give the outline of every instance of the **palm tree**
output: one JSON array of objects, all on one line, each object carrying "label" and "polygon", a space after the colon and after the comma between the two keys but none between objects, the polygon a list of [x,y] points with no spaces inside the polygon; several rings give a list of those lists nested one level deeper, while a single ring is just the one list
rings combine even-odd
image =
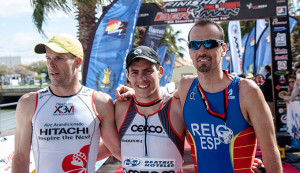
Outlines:
[{"label": "palm tree", "polygon": [[43,29],[43,25],[47,17],[50,12],[61,11],[66,12],[64,13],[70,14],[75,11],[76,17],[75,17],[78,21],[78,31],[79,39],[83,46],[84,51],[86,51],[90,36],[96,24],[96,8],[106,3],[111,3],[113,0],[72,0],[71,2],[66,0],[31,0],[31,4],[33,8],[33,21],[39,33],[45,36]]}]

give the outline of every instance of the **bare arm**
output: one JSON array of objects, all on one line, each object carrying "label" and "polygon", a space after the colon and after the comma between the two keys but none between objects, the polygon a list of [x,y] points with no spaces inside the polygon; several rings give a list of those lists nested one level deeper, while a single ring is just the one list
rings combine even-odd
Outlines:
[{"label": "bare arm", "polygon": [[120,85],[116,88],[115,93],[115,99],[120,100],[128,100],[128,98],[133,97],[135,95],[135,91],[131,88],[127,86],[121,85]]},{"label": "bare arm", "polygon": [[111,153],[108,148],[107,148],[103,142],[101,142],[98,149],[97,157],[97,161],[104,159],[107,157],[111,156]]},{"label": "bare arm", "polygon": [[100,127],[101,133],[101,138],[102,138],[105,145],[112,153],[116,158],[120,160],[120,142],[119,135],[118,135],[115,123],[114,114],[114,105],[112,100],[111,97],[106,94],[100,92],[96,92],[98,93],[95,93],[95,98],[94,102],[96,107],[96,109],[99,114],[101,121]]},{"label": "bare arm", "polygon": [[15,137],[14,154],[12,164],[12,173],[20,173],[18,172],[28,173],[29,171],[30,157],[31,141],[32,131],[32,126],[31,119],[34,113],[35,108],[36,104],[36,93],[29,93],[24,95],[20,98],[20,99],[17,106],[16,113],[16,122]]},{"label": "bare arm", "polygon": [[262,150],[264,164],[267,172],[277,173],[281,173],[282,171],[281,161],[279,151],[277,147],[275,132],[271,112],[267,104],[261,91],[258,87],[253,81],[241,79],[239,89],[239,99],[242,112],[245,118],[253,127],[260,146]]},{"label": "bare arm", "polygon": [[185,138],[185,125],[183,117],[181,104],[179,99],[177,99],[173,97],[171,104],[170,114],[170,118],[171,124],[174,129],[179,137],[184,140]]}]

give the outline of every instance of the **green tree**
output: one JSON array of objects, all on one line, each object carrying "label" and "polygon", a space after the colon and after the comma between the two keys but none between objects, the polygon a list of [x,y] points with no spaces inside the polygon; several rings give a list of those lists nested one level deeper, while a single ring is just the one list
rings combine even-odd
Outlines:
[{"label": "green tree", "polygon": [[[179,38],[179,33],[180,35],[181,31],[174,31],[173,27],[169,25],[165,27],[167,28],[166,29],[162,39],[160,45],[167,45],[168,47],[168,51],[166,52],[175,54],[177,58],[178,57],[183,58],[184,54],[182,52],[186,50],[181,46],[177,46],[177,44],[183,41],[187,41],[183,38]],[[144,40],[144,37],[146,30],[147,27],[143,26],[141,27],[137,27],[135,33],[134,38],[133,47],[136,47],[143,44]],[[162,0],[143,0],[143,3],[155,3],[158,7],[162,8],[162,7],[164,3]]]},{"label": "green tree", "polygon": [[86,51],[90,36],[93,30],[97,20],[96,15],[96,8],[100,6],[105,3],[111,3],[113,0],[73,0],[69,1],[65,0],[31,0],[31,4],[34,10],[32,15],[34,24],[40,33],[45,36],[43,29],[43,25],[49,13],[58,11],[62,11],[68,14],[75,13],[75,18],[78,22],[78,31],[79,39],[83,46],[84,51]]},{"label": "green tree", "polygon": [[29,64],[29,69],[32,71],[37,72],[40,76],[40,74],[45,73],[47,74],[46,79],[47,80],[49,79],[47,65],[46,66],[46,61],[42,60]]},{"label": "green tree", "polygon": [[168,53],[172,53],[176,55],[176,57],[178,57],[183,58],[184,54],[181,52],[185,51],[184,47],[180,46],[177,46],[177,43],[184,42],[186,42],[187,41],[183,38],[179,37],[181,31],[174,31],[173,27],[169,26],[167,26],[163,37],[161,43],[161,45],[167,45],[168,47]]},{"label": "green tree", "polygon": [[8,66],[4,65],[1,64],[0,67],[0,76],[7,74],[11,74],[11,70]]}]

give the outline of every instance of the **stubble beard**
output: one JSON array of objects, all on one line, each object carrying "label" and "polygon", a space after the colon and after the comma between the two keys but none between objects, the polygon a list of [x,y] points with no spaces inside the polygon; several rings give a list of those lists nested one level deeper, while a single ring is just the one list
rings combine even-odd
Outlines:
[{"label": "stubble beard", "polygon": [[201,58],[209,58],[208,64],[201,64],[201,65],[197,67],[198,72],[209,72],[211,68],[212,62],[212,58],[209,56],[205,55],[203,56],[199,56],[197,59],[197,63],[198,61],[198,59]]}]

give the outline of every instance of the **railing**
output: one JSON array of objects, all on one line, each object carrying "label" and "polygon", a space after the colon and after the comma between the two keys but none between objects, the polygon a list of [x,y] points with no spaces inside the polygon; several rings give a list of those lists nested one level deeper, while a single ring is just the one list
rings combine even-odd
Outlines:
[{"label": "railing", "polygon": [[6,110],[2,108],[6,107],[13,106],[17,105],[17,102],[12,102],[14,103],[0,104],[0,134],[4,131],[15,128],[16,126],[16,117],[15,119],[16,110]]}]

